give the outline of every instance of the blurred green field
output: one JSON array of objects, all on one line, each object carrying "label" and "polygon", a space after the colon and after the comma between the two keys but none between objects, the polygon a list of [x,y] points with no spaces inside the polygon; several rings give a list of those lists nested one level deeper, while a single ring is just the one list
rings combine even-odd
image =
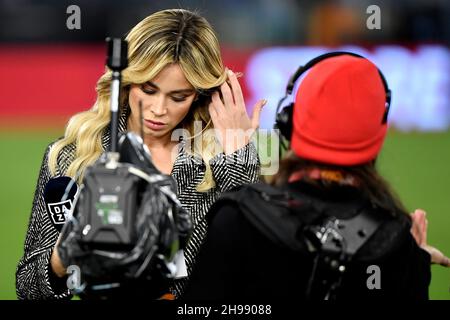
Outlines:
[{"label": "blurred green field", "polygon": [[[404,134],[391,131],[379,160],[380,170],[398,192],[408,209],[423,208],[427,210],[429,223],[429,242],[449,255],[450,251],[450,132],[423,134],[416,133]],[[0,135],[0,167],[3,171],[0,184],[0,211],[1,215],[0,232],[0,240],[2,256],[0,263],[0,299],[15,299],[15,270],[17,263],[23,252],[23,244],[31,208],[36,181],[45,148],[50,142],[61,135],[61,131],[44,132],[40,131],[32,132],[12,132],[2,131]],[[431,299],[450,299],[450,270],[439,266],[433,266],[430,293]]]}]

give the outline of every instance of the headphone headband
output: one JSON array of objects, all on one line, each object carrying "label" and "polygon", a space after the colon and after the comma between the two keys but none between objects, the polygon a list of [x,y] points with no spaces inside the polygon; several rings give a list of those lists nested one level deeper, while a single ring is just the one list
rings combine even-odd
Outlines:
[{"label": "headphone headband", "polygon": [[351,55],[356,57],[363,58],[362,56],[354,53],[341,51],[338,51],[334,52],[329,52],[318,56],[314,58],[308,62],[304,65],[299,67],[297,70],[290,78],[286,88],[286,91],[289,95],[292,94],[296,81],[300,78],[301,75],[318,63],[328,58],[346,54],[347,55]]},{"label": "headphone headband", "polygon": [[[355,53],[343,51],[336,51],[334,52],[329,52],[318,56],[314,58],[308,62],[304,65],[299,67],[296,71],[290,78],[286,88],[286,93],[290,95],[294,89],[296,81],[308,70],[312,68],[313,66],[326,59],[337,56],[344,55],[348,55],[353,56],[358,58],[367,59],[361,55]],[[377,68],[379,74],[384,86],[386,94],[386,101],[389,105],[390,103],[391,92],[389,88],[386,80],[384,76],[381,71]]]},{"label": "headphone headband", "polygon": [[[294,88],[297,81],[304,73],[323,60],[333,57],[344,55],[348,55],[363,59],[367,59],[359,54],[343,51],[335,51],[323,54],[316,57],[311,60],[304,65],[300,66],[290,77],[286,87],[285,96],[279,100],[276,111],[276,128],[278,128],[284,137],[290,140],[290,135],[292,131],[292,115],[293,103],[292,103],[285,107],[280,111],[282,104],[287,97],[292,94]],[[388,86],[387,82],[382,72],[377,68],[385,90],[385,112],[381,121],[382,124],[386,124],[391,102],[391,91]]]}]

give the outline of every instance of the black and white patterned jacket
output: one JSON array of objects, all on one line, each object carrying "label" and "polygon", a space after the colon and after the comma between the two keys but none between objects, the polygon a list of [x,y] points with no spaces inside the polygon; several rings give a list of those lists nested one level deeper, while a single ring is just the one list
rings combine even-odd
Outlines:
[{"label": "black and white patterned jacket", "polygon": [[[191,215],[194,227],[193,231],[185,251],[185,255],[188,273],[191,272],[194,262],[207,231],[206,212],[222,192],[229,190],[238,185],[255,182],[259,179],[260,163],[256,148],[252,142],[231,154],[227,155],[222,153],[215,156],[210,162],[211,168],[217,186],[207,192],[197,192],[195,188],[202,181],[205,171],[205,166],[203,160],[186,152],[182,143],[172,171],[172,176],[177,183],[178,197],[184,207]],[[57,280],[50,269],[50,257],[59,235],[46,212],[46,207],[43,196],[45,186],[51,177],[48,165],[48,155],[53,142],[47,148],[44,155],[35,192],[33,204],[24,246],[24,254],[19,262],[16,272],[16,291],[19,299],[59,299],[70,298],[70,294],[64,283]],[[76,145],[68,145],[59,153],[56,176],[63,176],[74,159],[76,150]],[[186,279],[175,281],[176,294],[182,293],[186,283]],[[126,131],[127,114],[123,113],[119,120],[119,131]],[[109,137],[108,130],[104,131],[102,143],[105,150],[109,144]]]}]

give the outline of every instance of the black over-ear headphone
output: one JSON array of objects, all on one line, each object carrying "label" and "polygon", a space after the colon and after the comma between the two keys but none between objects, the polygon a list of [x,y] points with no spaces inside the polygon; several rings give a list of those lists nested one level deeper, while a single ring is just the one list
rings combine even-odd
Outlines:
[{"label": "black over-ear headphone", "polygon": [[[318,63],[328,58],[343,55],[348,55],[360,58],[367,59],[362,56],[351,52],[339,51],[322,54],[311,60],[304,65],[299,67],[295,73],[290,78],[286,88],[285,96],[279,100],[276,111],[275,129],[278,129],[282,136],[290,142],[293,126],[292,121],[294,102],[293,102],[286,106],[282,107],[283,101],[291,95],[297,80],[308,70]],[[391,91],[384,76],[381,71],[377,69],[382,81],[386,93],[385,108],[385,112],[381,121],[382,124],[386,124],[391,102]]]}]

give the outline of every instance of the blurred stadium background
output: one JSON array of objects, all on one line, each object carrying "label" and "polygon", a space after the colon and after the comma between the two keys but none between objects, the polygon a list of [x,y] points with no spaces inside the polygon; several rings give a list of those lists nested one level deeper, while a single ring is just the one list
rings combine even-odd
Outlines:
[{"label": "blurred stadium background", "polygon": [[[446,0],[414,0],[390,1],[356,0],[316,1],[296,0],[201,1],[87,0],[80,1],[52,0],[0,0],[0,166],[2,173],[0,180],[0,243],[2,256],[0,260],[0,299],[15,299],[15,268],[21,256],[37,177],[45,146],[63,134],[64,124],[72,114],[89,108],[95,100],[95,82],[104,69],[105,48],[103,43],[106,36],[122,36],[142,18],[157,10],[178,7],[196,10],[209,20],[219,34],[226,66],[244,74],[241,81],[249,108],[258,97],[270,100],[263,113],[261,126],[269,129],[272,125],[277,101],[284,93],[284,85],[291,71],[314,56],[328,50],[345,49],[361,53],[374,61],[384,73],[393,91],[391,129],[379,162],[380,169],[398,192],[408,209],[423,208],[427,210],[429,222],[429,242],[450,255],[450,53],[448,45],[450,38],[450,3]],[[431,299],[450,299],[450,270],[433,265],[430,292]],[[66,26],[67,6],[77,4],[81,11],[81,30],[69,30]],[[366,10],[370,5],[378,5],[381,15],[381,29],[369,30],[365,24],[370,15]]]}]

